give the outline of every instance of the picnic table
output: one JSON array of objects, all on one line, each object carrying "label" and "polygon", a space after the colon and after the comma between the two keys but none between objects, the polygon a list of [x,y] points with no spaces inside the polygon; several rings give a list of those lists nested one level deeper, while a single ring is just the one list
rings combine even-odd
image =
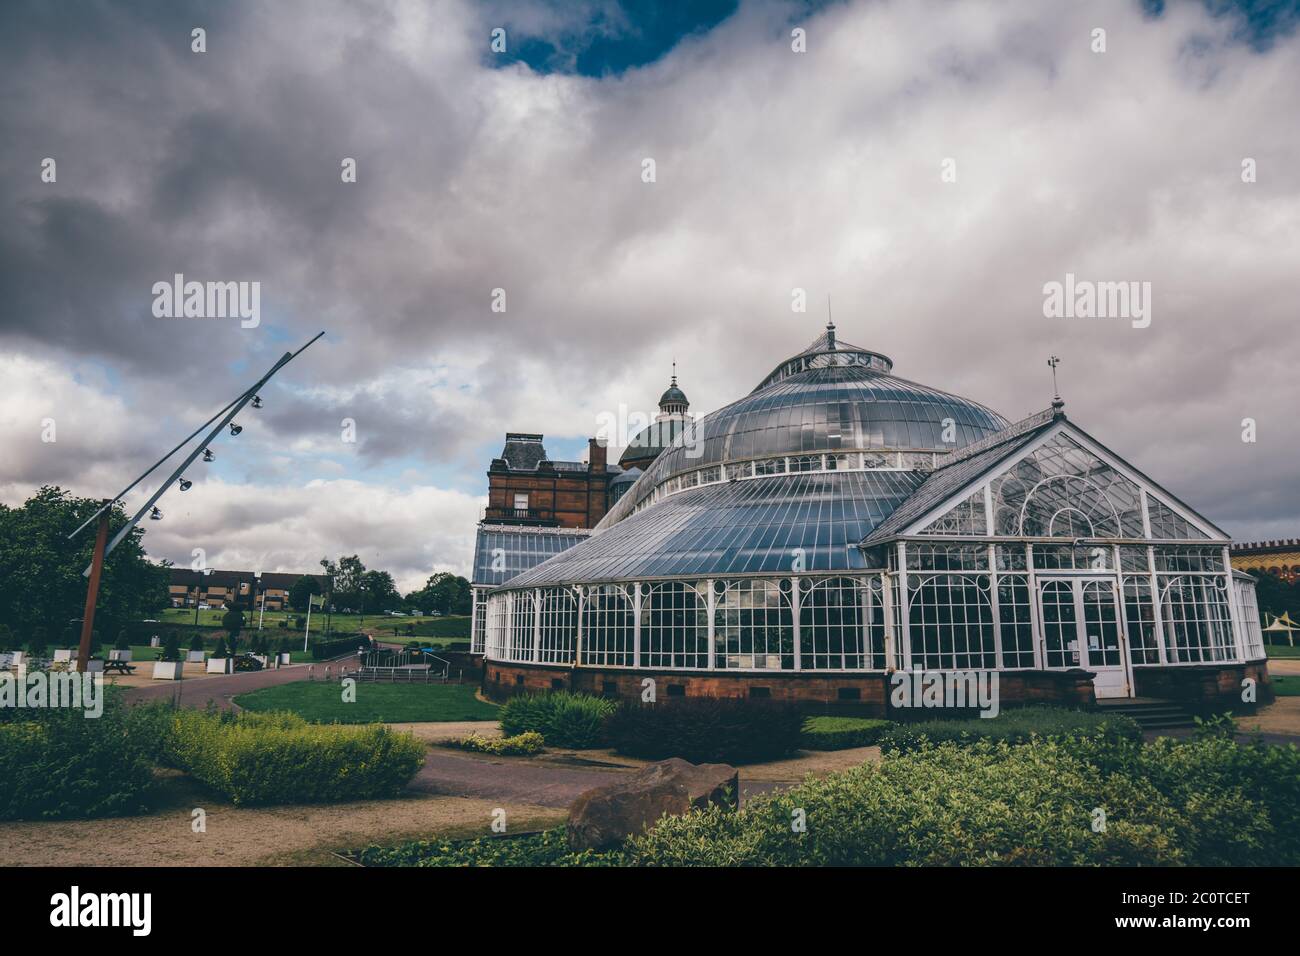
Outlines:
[{"label": "picnic table", "polygon": [[133,673],[136,668],[130,662],[123,660],[109,660],[104,662],[104,670],[105,674],[112,673],[117,673],[127,675]]}]

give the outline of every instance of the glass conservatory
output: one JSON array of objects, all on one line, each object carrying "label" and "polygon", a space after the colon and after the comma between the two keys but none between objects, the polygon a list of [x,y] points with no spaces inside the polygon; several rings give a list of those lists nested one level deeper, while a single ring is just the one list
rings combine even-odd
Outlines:
[{"label": "glass conservatory", "polygon": [[884,701],[884,678],[896,671],[998,671],[1005,699],[1227,695],[1243,680],[1268,685],[1253,579],[1231,570],[1226,534],[1069,421],[1059,404],[1013,424],[975,402],[893,376],[887,356],[838,341],[833,326],[807,349],[780,364],[749,395],[695,422],[636,479],[590,536],[488,592],[476,615],[475,637],[485,655],[485,686],[491,694],[560,686],[616,694],[636,694],[643,676],[661,677],[677,695],[720,694],[810,700]]}]

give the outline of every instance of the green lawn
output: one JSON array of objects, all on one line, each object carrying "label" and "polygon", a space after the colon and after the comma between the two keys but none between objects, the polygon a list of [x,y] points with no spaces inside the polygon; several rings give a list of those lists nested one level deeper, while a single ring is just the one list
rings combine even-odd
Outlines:
[{"label": "green lawn", "polygon": [[1300,645],[1292,646],[1283,644],[1281,645],[1266,645],[1267,654],[1269,658],[1286,658],[1291,659],[1300,658]]},{"label": "green lawn", "polygon": [[235,702],[241,707],[256,711],[291,711],[312,722],[325,723],[334,722],[345,723],[497,720],[499,707],[478,700],[475,696],[476,686],[468,684],[415,684],[357,683],[355,703],[343,703],[341,685],[336,682],[299,681],[263,689],[235,697]]},{"label": "green lawn", "polygon": [[[394,627],[404,636],[407,625],[413,626],[415,637],[469,640],[470,616],[420,617],[393,617],[381,614],[362,615],[335,614],[331,617],[314,610],[311,621],[311,634],[316,637],[323,633],[328,618],[332,632],[344,634],[362,631],[374,631],[387,638],[394,637]],[[303,628],[296,626],[296,619],[306,615],[290,611],[267,611],[262,621],[264,630],[280,636],[295,634],[301,639]],[[158,621],[168,624],[194,625],[196,612],[192,609],[176,608],[158,612]],[[219,629],[224,610],[199,610],[198,615],[199,627]],[[246,632],[257,627],[259,610],[245,611]],[[281,621],[288,622],[289,628],[281,628]]]},{"label": "green lawn", "polygon": [[1279,696],[1300,696],[1300,677],[1296,676],[1272,676],[1272,682],[1275,694]]},{"label": "green lawn", "polygon": [[[153,661],[158,659],[162,651],[161,647],[156,648],[145,645],[131,645],[133,661]],[[313,659],[311,652],[303,652],[300,645],[291,651],[291,663],[312,663]],[[249,635],[241,635],[240,652],[246,654],[249,650]],[[214,647],[214,641],[210,640],[206,642],[206,649],[210,654]],[[189,651],[186,643],[181,649],[182,653]]]}]

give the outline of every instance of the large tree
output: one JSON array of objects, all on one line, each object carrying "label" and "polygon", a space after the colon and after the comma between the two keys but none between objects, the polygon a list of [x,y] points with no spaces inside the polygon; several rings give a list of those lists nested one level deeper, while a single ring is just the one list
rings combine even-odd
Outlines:
[{"label": "large tree", "polygon": [[366,613],[376,613],[397,608],[402,600],[396,589],[394,580],[389,572],[373,570],[364,572],[362,578],[362,610]]},{"label": "large tree", "polygon": [[[13,629],[16,642],[27,643],[39,634],[51,642],[75,644],[88,584],[81,574],[91,559],[95,536],[94,524],[70,541],[67,536],[100,507],[100,501],[76,497],[57,487],[45,486],[18,508],[0,505],[0,619]],[[105,561],[97,605],[95,629],[100,635],[116,636],[121,628],[167,605],[168,565],[150,563],[142,546],[143,528],[134,528]],[[127,517],[119,506],[110,510],[109,537],[126,525]]]},{"label": "large tree", "polygon": [[322,588],[319,580],[315,577],[307,575],[301,575],[290,588],[288,594],[289,603],[296,611],[306,611],[310,597],[322,594]]},{"label": "large tree", "polygon": [[470,583],[467,579],[448,572],[437,572],[428,578],[424,588],[407,596],[407,602],[422,610],[433,611],[443,614],[470,614],[472,599]]},{"label": "large tree", "polygon": [[327,558],[320,561],[321,565],[333,583],[330,603],[338,607],[361,610],[363,602],[363,578],[368,571],[357,555],[340,557],[336,564]]}]

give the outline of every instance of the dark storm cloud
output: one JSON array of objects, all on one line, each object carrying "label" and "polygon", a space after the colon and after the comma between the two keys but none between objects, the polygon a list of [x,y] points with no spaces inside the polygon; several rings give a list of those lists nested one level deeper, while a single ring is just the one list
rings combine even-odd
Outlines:
[{"label": "dark storm cloud", "polygon": [[[342,416],[358,419],[357,471],[391,460],[452,461],[511,427],[573,438],[594,433],[598,412],[653,405],[675,356],[697,413],[733,400],[819,332],[830,292],[843,338],[893,355],[900,375],[974,397],[1015,419],[1050,400],[1046,355],[1058,352],[1069,413],[1091,432],[1234,532],[1292,534],[1299,521],[1294,316],[1300,185],[1291,174],[1300,141],[1293,119],[1300,46],[1275,18],[1267,56],[1239,41],[1240,19],[1179,3],[1155,16],[1138,4],[746,4],[702,30],[678,24],[649,56],[628,38],[645,26],[627,4],[518,4],[507,11],[519,35],[541,38],[600,79],[484,58],[502,9],[467,3],[374,2],[6,4],[0,10],[0,354],[27,362],[13,433],[29,441],[48,381],[64,407],[115,397],[129,435],[150,435],[160,408],[182,424],[201,420],[280,355],[324,328],[328,335],[279,377],[257,438],[285,458],[332,455]],[[1152,328],[1043,318],[1041,286],[1070,272],[1098,280],[1151,280],[1158,298]],[[192,279],[261,281],[263,325],[152,318],[150,286],[179,272]],[[11,487],[50,467],[52,451],[16,449],[0,487]],[[472,527],[477,505],[450,498],[419,505],[441,520],[457,506]],[[1087,40],[1099,17],[1108,24],[1110,51],[1093,55]],[[358,496],[355,487],[312,487],[323,503]],[[808,53],[790,51],[790,23],[808,28]],[[208,53],[190,53],[189,30],[208,27]],[[59,160],[58,184],[38,180],[44,156]],[[1259,443],[1239,441],[1243,417],[1259,420]],[[368,508],[408,505],[376,486]],[[340,183],[341,158],[358,160],[359,182]],[[791,312],[792,288],[808,290],[809,312]],[[1240,162],[1258,160],[1259,182],[1242,184]],[[957,160],[958,182],[940,182],[943,158]],[[493,289],[506,289],[508,312],[489,311]],[[640,181],[644,158],[656,159],[657,182]],[[334,531],[369,536],[362,516]],[[76,387],[87,363],[104,376]]]}]

